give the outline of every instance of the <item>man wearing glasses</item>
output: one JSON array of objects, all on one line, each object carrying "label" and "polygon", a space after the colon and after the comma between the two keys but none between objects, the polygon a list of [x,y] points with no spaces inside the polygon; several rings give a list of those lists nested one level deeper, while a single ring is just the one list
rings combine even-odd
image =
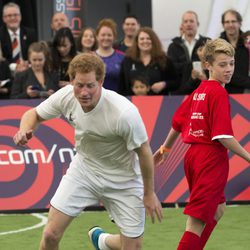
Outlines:
[{"label": "man wearing glasses", "polygon": [[26,27],[20,26],[21,21],[22,17],[21,15],[20,8],[17,4],[10,2],[3,7],[3,21],[4,25],[0,29],[0,39],[3,55],[10,64],[10,68],[14,71],[21,71],[24,66],[27,65],[27,53],[29,45],[37,40],[36,35],[34,30]]},{"label": "man wearing glasses", "polygon": [[243,32],[241,30],[242,21],[242,17],[239,12],[233,9],[229,9],[222,14],[222,19],[221,19],[224,30],[219,37],[226,40],[234,46],[235,50],[235,68],[234,73],[229,84],[227,84],[226,88],[229,93],[243,93],[245,90],[250,88],[249,65],[249,57],[248,50],[244,44],[244,40],[242,36]]}]

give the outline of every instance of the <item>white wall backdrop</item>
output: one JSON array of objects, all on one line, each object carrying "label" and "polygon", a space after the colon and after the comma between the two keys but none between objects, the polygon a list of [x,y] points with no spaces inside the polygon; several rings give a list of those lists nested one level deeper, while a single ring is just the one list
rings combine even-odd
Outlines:
[{"label": "white wall backdrop", "polygon": [[220,33],[223,29],[221,23],[221,16],[224,11],[230,8],[233,8],[240,12],[243,18],[242,29],[244,31],[250,30],[250,0],[152,0],[152,20],[154,29],[160,37],[165,48],[167,48],[172,38],[179,35],[179,28],[181,21],[182,14],[187,10],[191,10],[195,11],[198,15],[200,24],[199,29],[199,33],[205,35],[209,37],[214,38],[218,37]]}]

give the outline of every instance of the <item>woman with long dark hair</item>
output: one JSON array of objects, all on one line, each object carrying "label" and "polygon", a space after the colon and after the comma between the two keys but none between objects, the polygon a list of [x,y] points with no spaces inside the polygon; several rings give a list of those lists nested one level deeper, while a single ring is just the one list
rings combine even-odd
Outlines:
[{"label": "woman with long dark hair", "polygon": [[159,38],[155,32],[149,26],[140,28],[132,46],[126,51],[125,58],[122,64],[121,71],[121,78],[119,92],[124,95],[129,95],[133,94],[131,88],[131,83],[134,78],[141,75],[145,75],[149,79],[150,89],[150,95],[159,94],[166,94],[170,91],[178,87],[176,84],[176,78],[175,69],[170,59],[166,56]]},{"label": "woman with long dark hair", "polygon": [[67,74],[68,66],[70,62],[74,57],[76,54],[76,48],[75,41],[73,35],[71,31],[68,27],[65,27],[58,30],[53,40],[51,49],[52,59],[53,71],[57,72],[57,73],[59,77],[59,87],[62,87],[68,84],[69,84],[69,78]]}]

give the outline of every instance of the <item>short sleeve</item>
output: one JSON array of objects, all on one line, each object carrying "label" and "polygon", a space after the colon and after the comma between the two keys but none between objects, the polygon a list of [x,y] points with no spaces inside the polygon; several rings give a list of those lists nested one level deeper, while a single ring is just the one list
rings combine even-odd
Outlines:
[{"label": "short sleeve", "polygon": [[227,93],[224,90],[219,93],[212,96],[211,95],[210,106],[210,120],[211,136],[212,140],[220,138],[227,138],[233,136],[233,132],[231,122],[230,108],[229,97]]},{"label": "short sleeve", "polygon": [[118,134],[126,141],[127,149],[131,151],[139,147],[148,140],[148,139],[145,127],[141,117],[137,109],[138,108],[133,107],[123,112],[118,121],[117,130]]},{"label": "short sleeve", "polygon": [[191,94],[180,106],[176,111],[174,114],[172,121],[172,126],[174,129],[175,130],[179,132],[183,132],[184,129],[186,125],[188,120],[189,120],[190,113],[190,109],[193,96],[193,94]]},{"label": "short sleeve", "polygon": [[41,103],[36,107],[36,110],[39,116],[44,119],[47,120],[54,118],[55,118],[61,115],[61,96],[61,91],[59,90],[53,94],[48,98]]}]

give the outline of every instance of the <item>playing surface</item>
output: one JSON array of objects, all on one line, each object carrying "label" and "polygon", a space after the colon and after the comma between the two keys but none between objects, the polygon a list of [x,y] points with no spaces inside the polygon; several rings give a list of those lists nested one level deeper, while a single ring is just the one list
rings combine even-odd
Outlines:
[{"label": "playing surface", "polygon": [[[39,244],[44,222],[45,224],[47,214],[38,214],[4,215],[0,214],[0,250],[37,250]],[[227,207],[226,212],[224,216],[216,228],[207,245],[206,250],[250,250],[250,206],[237,206]],[[175,250],[179,240],[183,232],[185,225],[186,216],[182,214],[182,209],[164,208],[164,220],[161,224],[157,223],[153,225],[147,220],[143,250]],[[93,249],[88,239],[87,234],[88,229],[94,225],[98,225],[102,227],[106,230],[113,233],[117,232],[114,224],[110,222],[106,212],[85,212],[75,219],[66,232],[61,243],[60,250],[89,250]]]}]

